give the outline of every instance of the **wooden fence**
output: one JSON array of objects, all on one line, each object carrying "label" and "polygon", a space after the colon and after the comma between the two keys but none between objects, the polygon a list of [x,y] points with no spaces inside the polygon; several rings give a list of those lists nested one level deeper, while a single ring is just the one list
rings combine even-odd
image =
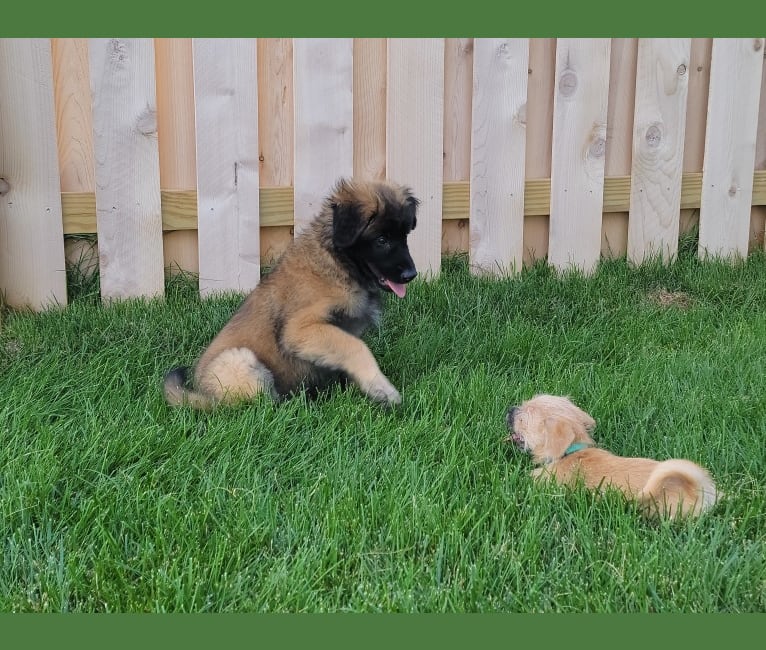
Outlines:
[{"label": "wooden fence", "polygon": [[442,252],[467,251],[476,273],[507,273],[543,256],[555,267],[592,270],[602,255],[625,255],[637,264],[651,254],[673,259],[681,233],[698,223],[700,255],[741,256],[763,243],[766,203],[766,97],[764,39],[391,39],[0,39],[0,286],[9,304],[37,308],[66,303],[65,259],[79,254],[83,239],[71,235],[97,232],[97,260],[104,299],[162,295],[167,270],[178,268],[199,272],[201,293],[250,289],[258,282],[261,265],[275,258],[315,212],[331,185],[341,175],[393,179],[410,184],[421,201],[418,227],[410,239],[416,263],[426,277],[438,274]]}]

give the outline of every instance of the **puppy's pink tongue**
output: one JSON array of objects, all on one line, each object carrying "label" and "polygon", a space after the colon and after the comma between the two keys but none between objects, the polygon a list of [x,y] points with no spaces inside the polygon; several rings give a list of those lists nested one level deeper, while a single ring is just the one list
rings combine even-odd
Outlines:
[{"label": "puppy's pink tongue", "polygon": [[400,298],[404,298],[406,294],[406,286],[403,284],[393,282],[385,278],[385,284]]}]

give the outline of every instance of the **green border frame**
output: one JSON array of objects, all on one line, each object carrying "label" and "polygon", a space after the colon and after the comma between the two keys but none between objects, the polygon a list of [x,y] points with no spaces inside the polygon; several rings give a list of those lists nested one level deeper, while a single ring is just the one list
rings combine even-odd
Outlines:
[{"label": "green border frame", "polygon": [[463,4],[418,3],[399,0],[371,3],[354,0],[295,0],[284,2],[220,0],[214,3],[186,4],[138,0],[122,3],[82,0],[74,4],[51,0],[25,3],[5,2],[0,21],[0,36],[111,37],[186,37],[352,37],[630,37],[649,36],[660,37],[715,36],[762,37],[766,35],[766,3],[755,0],[729,0],[713,6],[657,0],[642,0],[631,5],[616,0],[513,2],[498,0],[472,0]]},{"label": "green border frame", "polygon": [[61,647],[96,648],[199,647],[222,648],[238,647],[311,648],[329,646],[335,648],[383,648],[424,647],[477,649],[487,647],[585,647],[593,649],[664,647],[725,648],[741,640],[762,638],[766,625],[766,615],[758,614],[656,614],[413,614],[252,614],[186,615],[182,614],[46,615],[0,615],[4,645],[8,647]]}]

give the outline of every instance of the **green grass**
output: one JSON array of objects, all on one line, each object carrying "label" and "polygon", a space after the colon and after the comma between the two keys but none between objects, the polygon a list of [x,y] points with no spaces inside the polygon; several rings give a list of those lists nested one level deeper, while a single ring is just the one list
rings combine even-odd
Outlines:
[{"label": "green grass", "polygon": [[[356,389],[334,391],[318,401],[268,402],[206,414],[166,408],[159,389],[162,373],[173,365],[192,362],[240,302],[238,295],[200,302],[188,278],[169,283],[167,300],[100,306],[97,280],[71,275],[71,306],[39,315],[6,312],[0,337],[0,611],[257,611],[754,612],[766,610],[766,255],[756,254],[739,264],[700,263],[686,250],[672,267],[649,264],[633,270],[623,261],[605,262],[593,278],[558,277],[541,263],[503,282],[471,277],[464,259],[448,259],[437,282],[413,284],[404,300],[388,297],[382,328],[365,337],[381,366],[403,394],[404,404],[390,413],[366,401]],[[684,456],[707,465],[728,497],[700,520],[670,524],[646,522],[616,493],[603,497],[531,483],[529,459],[503,445],[505,409],[539,391],[570,395],[597,419],[596,440],[621,455]],[[670,304],[656,298],[670,291]]]}]

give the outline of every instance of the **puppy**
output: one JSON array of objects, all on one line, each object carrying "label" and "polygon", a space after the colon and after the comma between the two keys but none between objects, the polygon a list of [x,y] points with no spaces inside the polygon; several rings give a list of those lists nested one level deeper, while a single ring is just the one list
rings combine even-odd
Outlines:
[{"label": "puppy", "polygon": [[382,371],[360,336],[372,325],[379,322],[383,291],[405,298],[406,284],[418,275],[407,245],[407,236],[415,227],[418,202],[408,187],[389,182],[341,179],[326,199],[318,215],[290,245],[272,271],[257,286],[205,350],[196,365],[192,387],[187,384],[188,369],[179,367],[165,374],[164,395],[169,405],[186,405],[202,409],[249,400],[264,392],[279,400],[305,390],[312,397],[335,381],[353,381],[368,398],[386,405],[400,404],[401,396]]},{"label": "puppy", "polygon": [[541,465],[531,473],[535,479],[552,479],[562,484],[573,486],[581,480],[588,489],[601,490],[609,486],[617,488],[638,503],[641,510],[648,516],[666,516],[673,518],[689,515],[697,516],[712,507],[719,496],[713,481],[707,471],[691,461],[678,459],[659,461],[642,458],[623,458],[596,447],[590,433],[596,425],[595,420],[565,397],[550,395],[538,395],[518,406],[509,408],[506,415],[506,424],[510,433],[505,440],[530,453],[535,463]]}]

